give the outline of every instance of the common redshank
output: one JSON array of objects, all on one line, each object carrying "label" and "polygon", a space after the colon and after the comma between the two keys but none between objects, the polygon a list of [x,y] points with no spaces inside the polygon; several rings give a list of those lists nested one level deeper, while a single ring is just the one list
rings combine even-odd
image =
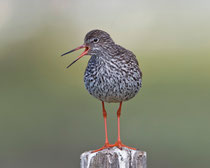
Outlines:
[{"label": "common redshank", "polygon": [[[120,119],[122,102],[129,100],[137,94],[141,87],[142,77],[142,73],[135,55],[130,51],[115,43],[112,39],[109,34],[104,31],[100,30],[92,30],[85,35],[84,44],[62,55],[63,56],[72,52],[80,49],[85,48],[85,51],[75,60],[66,68],[68,68],[78,60],[84,56],[89,55],[91,56],[88,63],[84,76],[84,80],[85,86],[89,93],[93,96],[98,99],[102,102],[102,108],[105,127],[105,145],[102,147],[92,152],[96,152],[108,148],[115,146],[119,148],[125,147],[136,150],[135,148],[129,147],[125,145],[121,142],[120,133]],[[115,144],[110,144],[108,140],[107,127],[107,111],[106,113],[104,102],[113,103],[119,103],[119,107],[117,111],[118,129],[118,138]]]}]

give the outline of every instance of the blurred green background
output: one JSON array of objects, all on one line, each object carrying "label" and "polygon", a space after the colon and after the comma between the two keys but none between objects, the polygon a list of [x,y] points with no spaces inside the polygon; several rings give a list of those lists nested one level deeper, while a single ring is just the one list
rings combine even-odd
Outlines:
[{"label": "blurred green background", "polygon": [[[134,52],[139,60],[143,73],[143,87],[139,94],[133,99],[123,104],[121,121],[122,141],[126,144],[148,152],[148,168],[188,168],[209,167],[210,145],[210,29],[210,1],[204,0],[172,0],[140,0],[125,1],[119,0],[112,1],[82,0],[51,0],[47,1],[35,0],[0,0],[0,112],[0,168],[61,168],[79,167],[79,157],[82,152],[99,148],[104,144],[104,128],[102,114],[101,103],[89,95],[84,87],[83,76],[89,56],[80,60],[69,69],[64,68],[71,63],[82,51],[60,58],[61,54],[82,44],[85,34],[92,29],[101,29],[110,33],[115,42]],[[119,104],[106,104],[108,115],[108,132],[111,144],[117,140],[117,125],[116,112]]]}]

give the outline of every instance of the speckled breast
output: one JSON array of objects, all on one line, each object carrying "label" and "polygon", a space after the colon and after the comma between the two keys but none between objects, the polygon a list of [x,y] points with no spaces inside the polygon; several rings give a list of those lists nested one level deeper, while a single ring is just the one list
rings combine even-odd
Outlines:
[{"label": "speckled breast", "polygon": [[93,55],[89,61],[89,62],[85,72],[84,77],[85,86],[89,93],[96,98],[102,101],[107,102],[117,102],[126,101],[132,98],[137,94],[141,87],[141,76],[142,78],[141,72],[138,66],[139,65],[131,65],[121,66],[121,64],[115,60],[109,61],[102,60],[98,59],[94,56]]}]

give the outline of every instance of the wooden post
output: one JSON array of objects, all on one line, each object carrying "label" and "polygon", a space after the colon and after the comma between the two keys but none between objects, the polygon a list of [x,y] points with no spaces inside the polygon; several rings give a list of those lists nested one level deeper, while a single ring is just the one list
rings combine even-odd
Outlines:
[{"label": "wooden post", "polygon": [[90,152],[92,151],[84,152],[80,157],[80,167],[83,168],[146,168],[146,152],[141,151],[137,150],[133,150],[126,148],[122,148],[122,150],[116,147],[112,147],[114,148],[105,149],[101,151],[93,153]]}]

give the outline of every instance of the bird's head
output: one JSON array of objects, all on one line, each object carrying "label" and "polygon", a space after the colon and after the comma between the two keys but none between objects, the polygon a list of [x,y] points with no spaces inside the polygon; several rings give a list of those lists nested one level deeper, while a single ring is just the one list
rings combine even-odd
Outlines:
[{"label": "bird's head", "polygon": [[100,30],[93,30],[89,32],[85,35],[84,44],[68,52],[63,54],[62,56],[63,56],[72,52],[80,49],[85,48],[85,51],[75,60],[68,66],[66,67],[68,68],[78,60],[84,56],[85,55],[96,55],[102,52],[107,48],[113,44],[115,43],[113,41],[109,34],[104,31]]}]

